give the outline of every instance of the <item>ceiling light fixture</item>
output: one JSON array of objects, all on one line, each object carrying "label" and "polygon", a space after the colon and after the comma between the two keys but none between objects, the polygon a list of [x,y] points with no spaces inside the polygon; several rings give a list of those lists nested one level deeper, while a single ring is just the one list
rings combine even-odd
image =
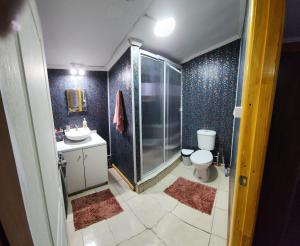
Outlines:
[{"label": "ceiling light fixture", "polygon": [[158,20],[155,25],[154,30],[154,34],[158,37],[166,37],[168,36],[174,31],[176,22],[175,23],[175,19],[172,17],[168,17],[170,18],[165,18],[161,20]]}]

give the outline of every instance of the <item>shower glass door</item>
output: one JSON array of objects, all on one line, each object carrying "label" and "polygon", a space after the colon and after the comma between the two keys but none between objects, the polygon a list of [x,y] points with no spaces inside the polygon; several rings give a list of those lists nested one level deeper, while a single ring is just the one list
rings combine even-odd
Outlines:
[{"label": "shower glass door", "polygon": [[173,157],[180,151],[181,143],[181,73],[176,69],[170,65],[166,64],[166,94],[165,92],[166,98],[166,116],[165,145],[165,161],[167,162]]},{"label": "shower glass door", "polygon": [[164,162],[164,62],[147,56],[141,55],[141,104],[142,146],[142,176],[150,172],[160,165]]}]

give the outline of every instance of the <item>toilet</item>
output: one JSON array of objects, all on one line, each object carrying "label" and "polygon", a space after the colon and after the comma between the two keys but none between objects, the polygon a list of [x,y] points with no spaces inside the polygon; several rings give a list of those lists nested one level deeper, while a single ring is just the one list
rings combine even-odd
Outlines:
[{"label": "toilet", "polygon": [[213,156],[211,152],[214,148],[215,147],[215,143],[216,131],[209,130],[203,129],[201,129],[197,131],[198,148],[201,149],[196,151],[190,156],[190,157],[192,165],[195,167],[195,176],[202,180],[200,181],[206,182],[209,180],[210,176],[209,172],[209,168],[213,161]]}]

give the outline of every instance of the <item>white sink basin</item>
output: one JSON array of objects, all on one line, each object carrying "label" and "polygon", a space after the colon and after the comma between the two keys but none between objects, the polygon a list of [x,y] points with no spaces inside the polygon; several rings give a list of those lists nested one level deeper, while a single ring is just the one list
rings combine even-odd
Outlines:
[{"label": "white sink basin", "polygon": [[81,141],[89,137],[91,133],[90,129],[88,128],[73,128],[68,131],[65,132],[65,136],[70,140],[75,141]]}]

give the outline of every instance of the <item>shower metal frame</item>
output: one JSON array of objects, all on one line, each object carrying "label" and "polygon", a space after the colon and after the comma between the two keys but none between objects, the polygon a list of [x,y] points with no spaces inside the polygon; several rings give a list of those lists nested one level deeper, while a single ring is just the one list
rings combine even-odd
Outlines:
[{"label": "shower metal frame", "polygon": [[[172,69],[181,74],[181,78],[180,87],[180,109],[179,107],[180,115],[180,150],[182,147],[182,104],[182,66],[177,64],[170,60],[164,57],[150,52],[142,49],[140,49],[139,60],[139,85],[140,83],[139,90],[139,120],[140,128],[139,126],[140,136],[140,180],[142,180],[150,175],[160,168],[167,165],[168,163],[166,160],[166,77],[167,65]],[[163,69],[164,73],[163,78],[163,97],[164,95],[163,102],[163,135],[164,133],[163,142],[164,154],[163,158],[163,162],[156,167],[152,170],[144,174],[143,169],[144,171],[143,158],[143,151],[142,118],[142,104],[141,85],[142,81],[141,80],[141,58],[142,56],[146,57],[163,62]],[[178,154],[181,152],[179,150]]]}]

